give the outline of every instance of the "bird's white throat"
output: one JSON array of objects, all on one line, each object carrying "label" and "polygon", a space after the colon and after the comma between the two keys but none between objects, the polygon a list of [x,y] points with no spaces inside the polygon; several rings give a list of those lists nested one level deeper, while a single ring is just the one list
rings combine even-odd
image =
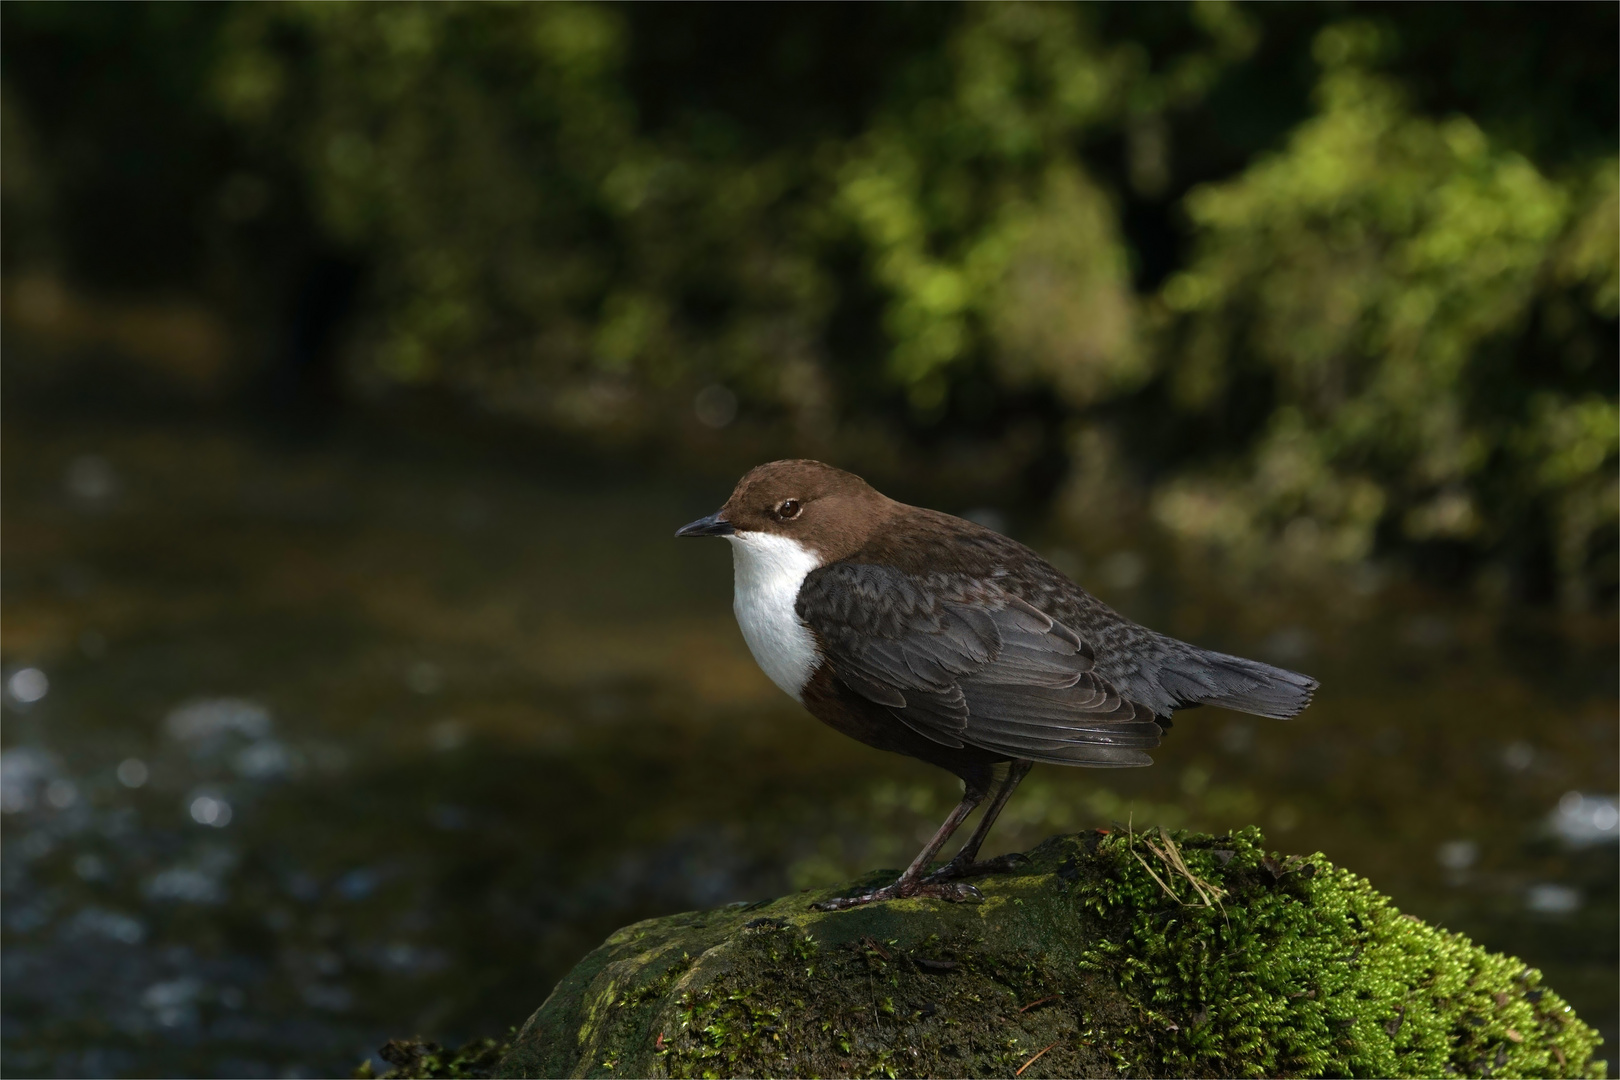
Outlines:
[{"label": "bird's white throat", "polygon": [[740,532],[725,537],[732,543],[734,562],[734,613],[756,663],[776,685],[797,700],[819,661],[814,636],[795,611],[795,601],[805,577],[822,564],[817,554],[791,538],[760,532]]}]

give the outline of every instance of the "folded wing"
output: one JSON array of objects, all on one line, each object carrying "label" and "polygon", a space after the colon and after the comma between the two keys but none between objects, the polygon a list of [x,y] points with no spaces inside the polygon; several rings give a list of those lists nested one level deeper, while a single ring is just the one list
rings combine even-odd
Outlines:
[{"label": "folded wing", "polygon": [[854,692],[883,707],[918,733],[949,747],[969,745],[1018,758],[1072,765],[1125,766],[1150,764],[1146,749],[1156,746],[1162,733],[1151,709],[1129,699],[1095,671],[1093,650],[1076,632],[1016,596],[979,581],[948,574],[918,576],[874,564],[834,564],[810,573],[800,592],[796,610],[815,633],[834,675]]}]

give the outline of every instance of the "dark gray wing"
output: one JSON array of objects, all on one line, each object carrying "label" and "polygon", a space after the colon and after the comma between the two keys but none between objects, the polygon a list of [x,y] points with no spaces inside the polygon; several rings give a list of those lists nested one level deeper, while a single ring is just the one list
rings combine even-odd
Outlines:
[{"label": "dark gray wing", "polygon": [[833,674],[855,693],[884,707],[919,734],[949,747],[969,745],[1019,758],[1073,765],[1110,766],[1147,765],[1152,761],[1143,750],[1157,745],[1162,731],[1150,710],[1124,697],[1095,671],[1093,650],[1074,631],[1023,600],[984,581],[953,574],[914,575],[879,565],[836,563],[808,574],[795,605],[798,614],[815,633]]}]

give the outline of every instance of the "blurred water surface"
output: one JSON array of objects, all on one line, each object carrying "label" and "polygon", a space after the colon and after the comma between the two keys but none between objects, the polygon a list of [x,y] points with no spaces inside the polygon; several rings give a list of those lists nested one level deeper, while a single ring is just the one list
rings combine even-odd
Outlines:
[{"label": "blurred water surface", "polygon": [[[336,1076],[400,1034],[454,1041],[520,1024],[566,969],[614,927],[650,915],[771,895],[904,861],[956,797],[955,780],[927,766],[870,751],[815,724],[755,670],[730,616],[730,557],[722,544],[672,541],[672,528],[718,505],[727,485],[623,462],[605,463],[381,411],[312,443],[286,443],[220,415],[8,355],[3,435],[3,891],[4,1070],[13,1075]],[[1050,833],[1124,821],[1217,829],[1257,822],[1284,851],[1317,851],[1368,876],[1406,909],[1534,963],[1612,1041],[1616,1034],[1616,703],[1613,623],[1458,606],[1393,590],[1249,601],[1134,552],[1102,552],[1011,526],[1125,611],[1203,643],[1295,665],[1323,679],[1317,704],[1286,725],[1206,709],[1180,718],[1151,769],[1120,773],[1039,768],[1006,812],[994,850],[1022,849]],[[944,507],[1004,522],[995,508]]]}]

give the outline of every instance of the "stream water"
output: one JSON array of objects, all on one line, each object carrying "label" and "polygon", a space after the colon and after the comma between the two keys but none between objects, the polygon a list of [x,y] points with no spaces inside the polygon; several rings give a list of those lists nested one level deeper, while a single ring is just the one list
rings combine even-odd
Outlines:
[{"label": "stream water", "polygon": [[[2,1060],[7,1075],[343,1076],[393,1035],[455,1041],[520,1025],[569,966],[613,928],[645,916],[762,897],[904,862],[957,796],[953,777],[852,743],[814,723],[755,670],[730,615],[730,556],[722,543],[671,540],[673,528],[717,506],[728,484],[628,462],[564,460],[535,443],[481,437],[477,423],[443,430],[380,409],[307,444],[270,439],[226,412],[143,391],[86,369],[8,356],[3,411],[3,752],[0,756]],[[1257,721],[1210,709],[1180,717],[1152,768],[1121,773],[1038,768],[1007,810],[989,853],[1112,821],[1219,829],[1257,821],[1281,851],[1316,852],[1366,875],[1408,911],[1525,958],[1613,1042],[1617,1025],[1616,641],[1612,615],[1561,618],[1464,605],[1399,589],[1355,598],[1353,619],[1316,597],[1248,612],[1241,598],[1206,589],[1191,599],[1133,553],[1072,553],[1034,531],[1027,536],[1121,608],[1202,643],[1289,663],[1322,678],[1318,702],[1296,722]]]}]

